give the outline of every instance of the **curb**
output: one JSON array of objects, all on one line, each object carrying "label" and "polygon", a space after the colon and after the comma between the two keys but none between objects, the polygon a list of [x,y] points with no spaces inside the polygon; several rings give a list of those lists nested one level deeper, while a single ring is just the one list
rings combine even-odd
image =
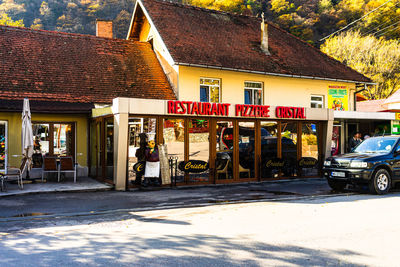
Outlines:
[{"label": "curb", "polygon": [[61,193],[72,193],[89,192],[104,191],[108,191],[113,190],[113,187],[109,187],[107,188],[92,188],[84,189],[80,188],[78,189],[73,189],[59,190],[57,189],[49,191],[35,191],[31,192],[27,191],[25,192],[21,190],[22,191],[17,191],[17,193],[12,193],[4,195],[1,195],[1,192],[0,195],[0,199],[3,198],[7,197],[20,196],[30,195],[39,194]]},{"label": "curb", "polygon": [[220,183],[212,184],[190,185],[169,186],[163,187],[157,187],[157,190],[150,190],[152,189],[146,190],[145,188],[141,190],[140,188],[131,188],[126,191],[128,192],[144,191],[142,192],[150,191],[175,190],[185,190],[189,189],[208,188],[222,187],[226,187],[245,186],[255,184],[255,185],[264,184],[282,184],[294,182],[314,181],[319,180],[322,182],[326,182],[326,178],[318,177],[314,177],[316,178],[296,178],[290,179],[274,180],[256,181],[252,181],[233,183]]}]

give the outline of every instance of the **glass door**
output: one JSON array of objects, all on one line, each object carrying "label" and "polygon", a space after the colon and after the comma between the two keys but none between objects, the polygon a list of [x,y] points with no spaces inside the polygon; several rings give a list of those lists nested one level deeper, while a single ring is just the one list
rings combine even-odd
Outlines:
[{"label": "glass door", "polygon": [[[128,124],[128,143],[129,147],[128,154],[128,184],[137,186],[142,184],[142,183],[146,184],[151,185],[159,184],[159,178],[157,182],[154,176],[151,181],[145,181],[145,171],[136,172],[138,164],[146,167],[146,161],[147,157],[151,162],[160,162],[156,159],[159,157],[158,153],[147,153],[148,143],[151,140],[157,141],[156,134],[157,130],[157,120],[155,117],[151,118],[135,117],[130,117]],[[152,164],[154,169],[158,168],[157,164]]]},{"label": "glass door", "polygon": [[260,171],[260,175],[261,179],[275,179],[279,177],[283,166],[283,162],[282,158],[278,155],[278,148],[279,144],[278,140],[280,140],[279,131],[279,125],[277,121],[260,121],[261,131],[261,152]]},{"label": "glass door", "polygon": [[102,122],[100,121],[96,121],[95,127],[96,141],[96,177],[99,179],[103,180],[103,174],[102,161],[104,148],[102,140],[103,139],[102,126]]},{"label": "glass door", "polygon": [[91,171],[90,175],[96,179],[110,183],[112,183],[113,179],[113,151],[114,147],[113,143],[114,127],[114,121],[113,117],[103,117],[95,119],[91,123],[91,141],[90,145],[91,153]]},{"label": "glass door", "polygon": [[[185,129],[186,127],[184,119],[166,118],[163,124],[163,136],[164,142],[168,149],[168,158],[172,158],[177,161],[178,165],[181,162],[185,161]],[[185,177],[185,172],[178,168],[175,171],[175,178],[174,183],[182,183],[187,182],[188,176]]]},{"label": "glass door", "polygon": [[288,178],[293,177],[297,177],[298,175],[297,163],[298,157],[297,153],[298,131],[298,122],[281,122],[281,141],[282,157],[284,161],[283,170],[282,168],[283,173],[282,176]]},{"label": "glass door", "polygon": [[[207,119],[191,118],[188,121],[189,149],[189,161],[197,162],[201,164],[205,163],[205,162],[209,164],[210,152],[210,135],[209,131],[210,125],[210,120]],[[210,172],[211,171],[207,170],[199,173],[190,173],[188,181],[189,183],[204,182],[210,182]]]},{"label": "glass door", "polygon": [[319,143],[320,143],[318,131],[319,125],[316,123],[309,123],[305,122],[302,123],[301,144],[301,159],[299,163],[299,167],[301,171],[302,177],[311,177],[319,175],[320,158],[319,149]]},{"label": "glass door", "polygon": [[256,139],[255,122],[249,121],[243,122],[238,123],[239,134],[238,138],[239,154],[239,164],[237,165],[238,169],[239,179],[250,179],[256,177],[255,165],[256,167]]},{"label": "glass door", "polygon": [[228,181],[232,181],[234,178],[233,168],[234,164],[234,146],[235,148],[234,139],[235,134],[234,129],[234,125],[233,121],[216,120],[216,146],[215,169],[215,178],[217,183],[223,183]]},{"label": "glass door", "polygon": [[104,152],[105,161],[104,159],[105,164],[103,170],[106,179],[113,180],[114,162],[113,164],[114,157],[113,159],[114,151],[114,119],[115,118],[112,117],[105,119],[105,135],[104,133],[105,139],[105,143],[104,145],[105,149],[105,154]]},{"label": "glass door", "polygon": [[7,165],[8,157],[8,145],[7,130],[8,132],[7,126],[7,122],[5,121],[0,121],[0,171],[5,171]]}]

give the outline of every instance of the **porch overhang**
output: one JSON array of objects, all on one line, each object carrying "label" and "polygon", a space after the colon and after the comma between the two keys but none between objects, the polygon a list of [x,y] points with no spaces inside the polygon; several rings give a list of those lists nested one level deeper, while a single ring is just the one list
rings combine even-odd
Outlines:
[{"label": "porch overhang", "polygon": [[387,112],[370,112],[350,111],[336,111],[336,109],[333,113],[335,121],[336,120],[340,119],[345,120],[389,120],[387,121],[395,120],[396,115],[395,113]]}]

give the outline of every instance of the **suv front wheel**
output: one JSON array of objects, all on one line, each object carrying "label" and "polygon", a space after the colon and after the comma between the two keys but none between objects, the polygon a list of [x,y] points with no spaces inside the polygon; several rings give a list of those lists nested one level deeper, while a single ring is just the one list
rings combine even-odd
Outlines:
[{"label": "suv front wheel", "polygon": [[380,170],[377,170],[372,178],[369,183],[369,188],[371,192],[371,193],[375,193],[380,195],[385,194],[389,191],[391,182],[391,178],[389,173],[387,170],[383,169],[378,169]]}]

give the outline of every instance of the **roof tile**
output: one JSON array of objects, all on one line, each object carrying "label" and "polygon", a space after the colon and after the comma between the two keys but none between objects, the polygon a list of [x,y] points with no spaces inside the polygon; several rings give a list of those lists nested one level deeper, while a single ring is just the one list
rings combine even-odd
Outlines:
[{"label": "roof tile", "polygon": [[101,38],[88,35],[72,34],[6,26],[0,26],[0,71],[1,75],[0,84],[0,99],[7,99],[20,100],[27,97],[31,100],[42,101],[111,104],[114,97],[129,97],[163,99],[175,99],[174,93],[152,49],[150,44],[126,40]]},{"label": "roof tile", "polygon": [[270,57],[263,53],[260,47],[261,37],[261,19],[253,17],[233,14],[169,2],[154,0],[141,0],[172,56],[176,63],[194,64],[278,74],[296,75],[363,82],[372,82],[368,78],[323,53],[314,47],[274,25],[269,23],[268,32]]}]

